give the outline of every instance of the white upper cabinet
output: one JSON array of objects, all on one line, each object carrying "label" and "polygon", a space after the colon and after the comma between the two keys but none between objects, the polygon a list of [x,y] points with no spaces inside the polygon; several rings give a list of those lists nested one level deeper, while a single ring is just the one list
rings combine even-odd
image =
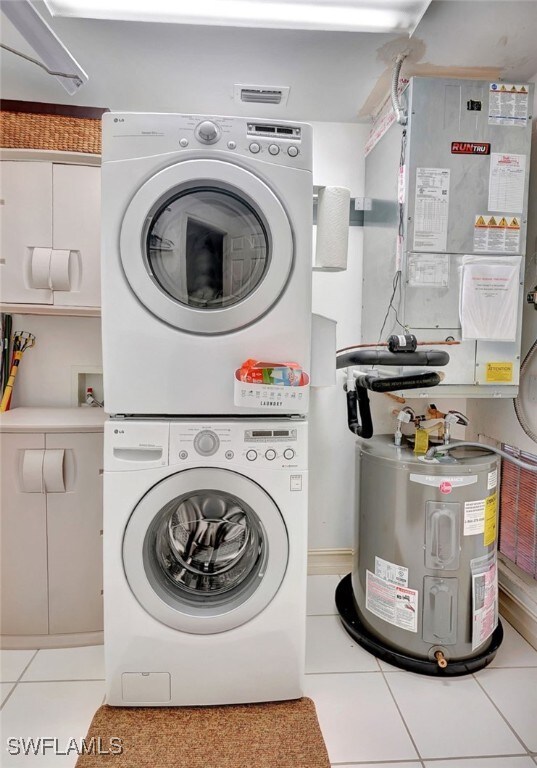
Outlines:
[{"label": "white upper cabinet", "polygon": [[1,227],[2,233],[0,263],[2,280],[1,301],[10,304],[42,304],[60,307],[100,307],[100,167],[44,162],[22,161],[3,161],[1,171]]}]

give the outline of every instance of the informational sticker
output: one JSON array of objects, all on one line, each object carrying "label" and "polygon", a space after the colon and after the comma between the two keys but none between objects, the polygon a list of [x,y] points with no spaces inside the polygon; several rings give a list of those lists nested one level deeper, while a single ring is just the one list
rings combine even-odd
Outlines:
[{"label": "informational sticker", "polygon": [[489,106],[488,121],[489,125],[518,126],[523,128],[527,126],[529,102],[528,88],[525,84],[502,83],[490,83],[489,88]]},{"label": "informational sticker", "polygon": [[498,591],[497,566],[495,560],[479,573],[475,573],[472,564],[472,593],[473,611],[472,634],[472,649],[476,648],[486,641],[493,633],[498,623]]},{"label": "informational sticker", "polygon": [[293,491],[302,491],[302,475],[291,475],[290,478],[290,490]]},{"label": "informational sticker", "polygon": [[488,210],[493,212],[500,211],[507,211],[514,214],[523,212],[526,166],[526,155],[520,154],[491,153],[489,184]]},{"label": "informational sticker", "polygon": [[486,499],[471,501],[464,502],[464,536],[483,534],[485,527],[485,515]]},{"label": "informational sticker", "polygon": [[514,216],[507,214],[490,215],[486,214],[477,214],[474,220],[474,227],[473,248],[474,252],[503,253],[520,253],[520,243],[521,221],[520,216]]},{"label": "informational sticker", "polygon": [[485,509],[484,544],[485,547],[491,545],[496,541],[497,525],[497,494],[496,493],[486,498]]},{"label": "informational sticker", "polygon": [[[391,103],[391,97],[389,97],[379,112],[371,128],[365,147],[365,156],[367,156],[395,122],[396,118]],[[400,78],[398,90],[400,96],[408,86],[409,80],[404,78]]]},{"label": "informational sticker", "polygon": [[486,365],[486,369],[485,378],[487,383],[508,383],[513,381],[513,362],[488,362]]},{"label": "informational sticker", "polygon": [[440,488],[440,486],[446,483],[449,483],[451,487],[460,487],[470,485],[477,483],[478,479],[477,475],[457,476],[426,475],[411,473],[410,476],[410,481],[423,485]]},{"label": "informational sticker", "polygon": [[376,556],[375,559],[375,575],[380,578],[390,583],[405,587],[408,587],[408,568],[390,562]]},{"label": "informational sticker", "polygon": [[498,471],[497,468],[492,471],[488,473],[488,477],[487,488],[489,490],[495,489],[497,486]]},{"label": "informational sticker", "polygon": [[450,170],[439,168],[416,168],[416,175],[414,235],[413,251],[439,252],[446,251],[449,211]]},{"label": "informational sticker", "polygon": [[414,287],[438,286],[447,287],[449,283],[449,254],[409,253],[407,261],[407,273],[408,285]]},{"label": "informational sticker", "polygon": [[366,607],[370,612],[386,622],[405,630],[417,633],[418,607],[418,591],[399,586],[379,577],[367,570],[366,575]]}]

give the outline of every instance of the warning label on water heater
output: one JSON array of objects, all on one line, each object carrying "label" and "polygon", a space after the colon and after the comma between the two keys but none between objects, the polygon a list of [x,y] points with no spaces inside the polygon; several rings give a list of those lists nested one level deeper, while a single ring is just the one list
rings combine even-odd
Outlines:
[{"label": "warning label on water heater", "polygon": [[379,618],[402,629],[413,632],[417,632],[418,609],[418,591],[392,583],[378,576],[367,570],[366,575],[367,579],[366,588],[366,609]]}]

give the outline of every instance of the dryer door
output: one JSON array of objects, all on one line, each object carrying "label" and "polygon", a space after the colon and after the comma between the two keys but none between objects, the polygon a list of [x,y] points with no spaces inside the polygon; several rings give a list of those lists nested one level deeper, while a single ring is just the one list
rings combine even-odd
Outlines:
[{"label": "dryer door", "polygon": [[215,468],[195,468],[170,476],[153,487],[136,506],[127,524],[123,544],[123,563],[129,585],[142,607],[155,618],[173,628],[194,634],[213,634],[240,626],[262,611],[275,596],[282,582],[287,566],[289,549],[287,531],[281,514],[274,502],[256,483],[234,472]]},{"label": "dryer door", "polygon": [[285,289],[293,264],[293,237],[287,214],[275,194],[259,177],[236,165],[218,160],[188,160],[166,168],[149,179],[133,197],[124,215],[120,238],[120,252],[124,270],[133,291],[148,310],[167,323],[186,332],[202,334],[219,334],[232,332],[253,323],[276,303]]}]

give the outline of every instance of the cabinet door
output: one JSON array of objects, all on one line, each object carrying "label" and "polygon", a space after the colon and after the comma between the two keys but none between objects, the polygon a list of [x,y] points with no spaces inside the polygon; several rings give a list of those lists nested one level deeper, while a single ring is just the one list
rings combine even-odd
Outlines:
[{"label": "cabinet door", "polygon": [[0,215],[1,249],[0,257],[1,301],[9,303],[52,303],[52,292],[49,286],[49,267],[52,245],[52,164],[42,162],[2,161],[1,166],[1,194]]},{"label": "cabinet door", "polygon": [[47,494],[49,601],[50,634],[98,631],[103,629],[102,604],[102,483],[103,433],[84,433],[80,434],[46,434],[47,465],[44,470],[44,478]]},{"label": "cabinet door", "polygon": [[0,614],[0,628],[3,635],[35,635],[48,633],[47,570],[46,502],[42,479],[42,468],[44,453],[44,434],[1,434],[1,454],[0,573],[1,577]]},{"label": "cabinet door", "polygon": [[100,306],[100,167],[54,164],[53,169],[53,253],[51,263],[51,286],[54,290],[54,304],[66,306]]}]

